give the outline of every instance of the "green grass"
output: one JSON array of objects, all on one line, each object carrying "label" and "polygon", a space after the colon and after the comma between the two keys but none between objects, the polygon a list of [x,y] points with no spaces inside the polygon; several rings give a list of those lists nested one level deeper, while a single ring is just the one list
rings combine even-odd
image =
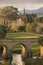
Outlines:
[{"label": "green grass", "polygon": [[17,45],[12,46],[12,50],[22,50],[22,48],[20,44],[15,44]]},{"label": "green grass", "polygon": [[10,39],[19,38],[38,38],[39,36],[40,35],[28,34],[24,34],[12,33],[7,33],[6,38]]},{"label": "green grass", "polygon": [[36,52],[37,54],[40,50],[40,46],[37,42],[37,44],[33,45],[31,49],[33,53],[34,52],[35,53]]}]

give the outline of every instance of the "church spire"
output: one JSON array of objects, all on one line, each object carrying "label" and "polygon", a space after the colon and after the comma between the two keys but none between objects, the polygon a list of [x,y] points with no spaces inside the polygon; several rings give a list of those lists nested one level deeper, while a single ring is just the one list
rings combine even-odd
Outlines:
[{"label": "church spire", "polygon": [[25,6],[24,9],[24,13],[23,13],[25,16]]}]

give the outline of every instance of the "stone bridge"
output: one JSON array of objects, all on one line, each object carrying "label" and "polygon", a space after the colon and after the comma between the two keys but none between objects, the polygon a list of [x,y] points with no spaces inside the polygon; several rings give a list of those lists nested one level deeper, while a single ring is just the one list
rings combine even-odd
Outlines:
[{"label": "stone bridge", "polygon": [[25,45],[27,48],[28,49],[29,49],[35,44],[37,44],[37,39],[36,38],[32,39],[31,37],[31,39],[27,38],[21,38],[23,39],[19,38],[20,39],[17,38],[15,39],[10,40],[12,39],[8,40],[10,39],[0,39],[0,43],[4,43],[7,47],[11,49],[13,45],[18,44],[16,43],[21,43]]}]

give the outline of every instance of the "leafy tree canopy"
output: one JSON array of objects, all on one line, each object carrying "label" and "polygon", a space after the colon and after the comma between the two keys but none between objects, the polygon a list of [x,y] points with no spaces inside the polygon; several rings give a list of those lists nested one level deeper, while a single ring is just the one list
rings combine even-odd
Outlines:
[{"label": "leafy tree canopy", "polygon": [[4,7],[1,12],[2,16],[3,16],[10,20],[16,20],[18,17],[18,9],[13,7],[14,6],[6,6],[8,7]]}]

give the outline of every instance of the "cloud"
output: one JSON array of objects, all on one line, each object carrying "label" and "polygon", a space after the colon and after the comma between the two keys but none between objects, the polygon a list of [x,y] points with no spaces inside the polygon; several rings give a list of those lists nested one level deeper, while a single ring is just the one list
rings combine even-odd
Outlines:
[{"label": "cloud", "polygon": [[36,9],[42,7],[43,7],[43,0],[0,0],[0,7],[8,6],[9,5],[19,8],[19,10],[23,9],[25,7],[27,9]]},{"label": "cloud", "polygon": [[10,2],[8,3],[21,3],[26,2],[24,3],[31,2],[38,3],[36,2],[41,3],[43,3],[43,0],[0,0],[0,3],[4,3],[2,2],[6,3]]}]

